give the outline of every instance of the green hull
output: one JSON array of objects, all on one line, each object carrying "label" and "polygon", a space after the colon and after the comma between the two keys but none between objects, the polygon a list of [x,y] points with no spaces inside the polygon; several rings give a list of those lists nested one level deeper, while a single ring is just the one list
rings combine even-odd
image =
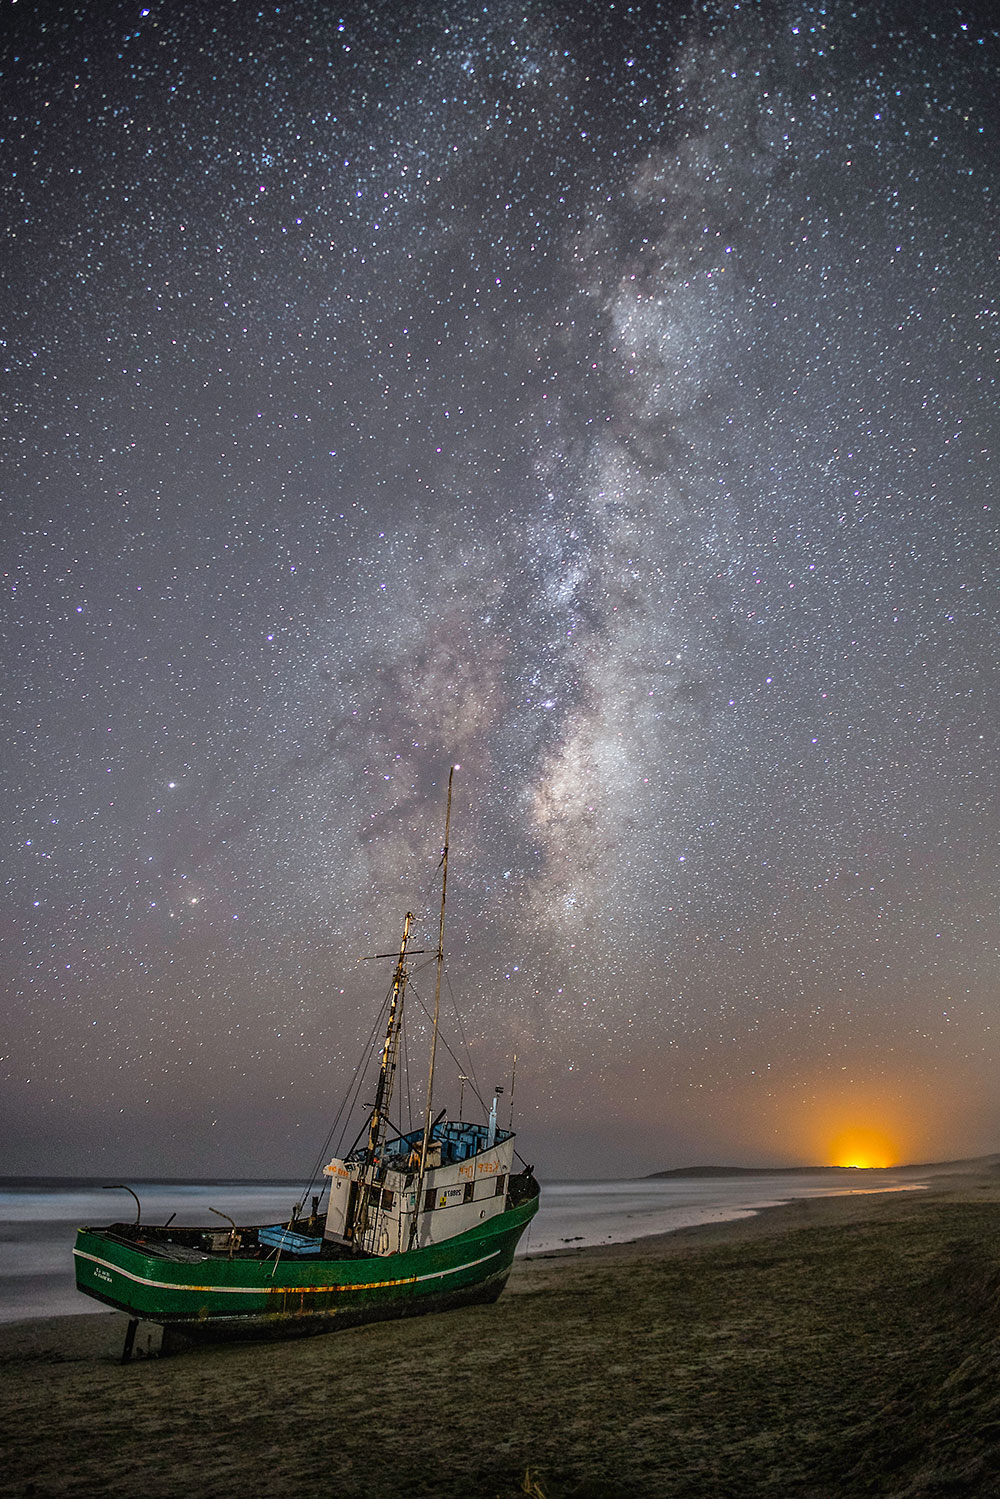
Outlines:
[{"label": "green hull", "polygon": [[341,1259],[243,1259],[211,1254],[178,1262],[106,1229],[79,1229],[74,1252],[77,1289],[134,1318],[156,1322],[189,1338],[221,1339],[298,1335],[496,1299],[506,1282],[517,1243],[538,1207],[537,1194],[463,1234],[439,1244],[390,1256]]}]

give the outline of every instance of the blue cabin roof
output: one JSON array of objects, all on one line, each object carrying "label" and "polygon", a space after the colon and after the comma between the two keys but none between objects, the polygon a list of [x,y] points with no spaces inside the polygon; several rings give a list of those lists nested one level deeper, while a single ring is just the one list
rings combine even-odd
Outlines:
[{"label": "blue cabin roof", "polygon": [[[487,1125],[444,1120],[432,1127],[431,1140],[442,1145],[442,1164],[451,1164],[463,1161],[488,1148],[489,1130]],[[419,1128],[401,1135],[386,1140],[385,1157],[407,1156],[421,1145],[423,1138],[423,1129]],[[494,1143],[499,1144],[513,1137],[513,1132],[497,1127]],[[358,1158],[365,1152],[359,1151],[353,1154],[352,1159]]]}]

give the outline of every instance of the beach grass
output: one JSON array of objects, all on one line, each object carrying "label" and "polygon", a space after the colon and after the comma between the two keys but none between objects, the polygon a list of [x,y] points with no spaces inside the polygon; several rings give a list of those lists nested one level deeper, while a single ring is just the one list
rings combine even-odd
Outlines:
[{"label": "beach grass", "polygon": [[[285,1343],[200,1348],[176,1357],[118,1363],[126,1319],[110,1314],[16,1324],[0,1329],[0,1494],[26,1496],[300,1495],[318,1486],[336,1499],[508,1499],[525,1493],[537,1499],[834,1499],[838,1496],[1000,1496],[1000,1178],[984,1175],[938,1179],[928,1192],[804,1200],[734,1223],[713,1225],[622,1246],[547,1255],[519,1263],[498,1304]],[[143,1324],[136,1349],[154,1351],[159,1335]]]}]

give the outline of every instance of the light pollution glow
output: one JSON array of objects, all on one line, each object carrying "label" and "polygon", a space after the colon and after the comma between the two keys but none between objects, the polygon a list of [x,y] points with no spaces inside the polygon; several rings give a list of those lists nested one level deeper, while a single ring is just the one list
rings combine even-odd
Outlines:
[{"label": "light pollution glow", "polygon": [[[754,1141],[757,1158],[785,1159],[801,1165],[822,1164],[879,1169],[941,1160],[956,1152],[942,1153],[942,1142],[955,1138],[960,1119],[979,1132],[975,1155],[989,1152],[989,1119],[963,1104],[960,1078],[956,1069],[943,1066],[935,1083],[919,1078],[909,1065],[901,1065],[891,1074],[879,1074],[861,1053],[853,1059],[848,1075],[835,1082],[812,1070],[788,1094],[776,1097],[766,1125],[771,1137],[768,1144],[761,1135]],[[732,1101],[733,1110],[761,1111],[751,1095],[737,1094]]]},{"label": "light pollution glow", "polygon": [[861,1126],[850,1128],[835,1139],[831,1152],[831,1163],[837,1166],[867,1168],[887,1168],[899,1163],[899,1150],[881,1130]]}]

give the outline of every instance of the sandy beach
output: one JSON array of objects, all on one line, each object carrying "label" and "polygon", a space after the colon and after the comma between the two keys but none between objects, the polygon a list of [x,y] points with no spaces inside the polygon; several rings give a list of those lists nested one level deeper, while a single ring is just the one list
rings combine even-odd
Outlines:
[{"label": "sandy beach", "polygon": [[[50,1496],[296,1495],[316,1489],[340,1499],[508,1499],[527,1493],[543,1499],[674,1499],[832,1499],[847,1495],[1000,1496],[1000,1172],[936,1177],[926,1192],[802,1200],[746,1218],[619,1246],[555,1253],[518,1262],[498,1304],[292,1342],[200,1349],[169,1359],[144,1357],[119,1365],[125,1319],[115,1314],[48,1319],[0,1326],[0,1495]],[[158,1347],[158,1329],[142,1325],[135,1345],[140,1353]]]}]

